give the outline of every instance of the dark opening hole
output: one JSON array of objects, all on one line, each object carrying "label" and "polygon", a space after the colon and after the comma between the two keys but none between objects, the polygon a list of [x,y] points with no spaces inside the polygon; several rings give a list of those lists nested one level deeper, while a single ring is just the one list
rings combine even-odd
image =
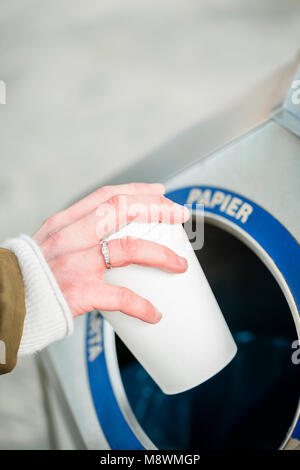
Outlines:
[{"label": "dark opening hole", "polygon": [[117,352],[124,387],[132,408],[141,426],[159,449],[277,449],[284,439],[292,422],[298,404],[299,378],[297,367],[291,362],[292,351],[291,344],[296,338],[296,331],[290,310],[281,289],[272,275],[261,261],[247,246],[232,235],[221,229],[206,223],[204,248],[196,253],[225,317],[238,345],[238,353],[234,360],[221,372],[203,384],[187,392],[171,396],[164,395],[119,339],[117,337]]}]

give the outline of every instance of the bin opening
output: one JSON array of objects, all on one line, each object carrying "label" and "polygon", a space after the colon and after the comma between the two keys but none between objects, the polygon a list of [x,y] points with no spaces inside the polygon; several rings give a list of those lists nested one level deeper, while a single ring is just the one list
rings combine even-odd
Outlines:
[{"label": "bin opening", "polygon": [[284,295],[276,280],[256,254],[234,235],[206,220],[204,247],[196,253],[238,346],[238,353],[232,362],[218,374],[206,382],[187,392],[171,396],[165,396],[120,340],[116,338],[118,360],[125,391],[135,416],[148,436],[159,449],[198,449],[202,450],[227,449],[277,449],[282,444],[294,419],[299,399],[299,382],[296,372],[297,367],[292,363],[292,342],[298,337],[291,312]]}]

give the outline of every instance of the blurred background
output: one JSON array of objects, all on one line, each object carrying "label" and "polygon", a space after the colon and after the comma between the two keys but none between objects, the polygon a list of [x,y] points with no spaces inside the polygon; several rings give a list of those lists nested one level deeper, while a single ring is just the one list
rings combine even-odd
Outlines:
[{"label": "blurred background", "polygon": [[74,0],[40,2],[36,0],[0,0],[0,79],[7,83],[7,104],[0,106],[0,134],[1,156],[0,189],[1,239],[21,231],[32,233],[46,217],[56,212],[138,159],[152,149],[184,129],[225,107],[297,52],[300,41],[300,3],[296,0],[187,0],[176,2],[169,0],[140,1],[92,0],[85,2]]}]

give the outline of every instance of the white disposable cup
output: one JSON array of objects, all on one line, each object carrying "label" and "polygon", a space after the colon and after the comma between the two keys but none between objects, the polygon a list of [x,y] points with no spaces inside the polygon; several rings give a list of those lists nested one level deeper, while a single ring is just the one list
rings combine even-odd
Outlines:
[{"label": "white disposable cup", "polygon": [[154,268],[134,265],[106,270],[105,280],[111,284],[125,286],[151,301],[163,315],[161,321],[156,324],[150,324],[116,311],[102,311],[104,316],[127,347],[159,386],[165,394],[174,394],[183,392],[202,383],[223,369],[233,358],[237,351],[237,347],[197,258],[181,225],[132,223],[112,235],[107,240],[128,236],[132,236],[164,244],[181,256],[187,258],[188,268],[185,273],[177,274],[165,272]]}]

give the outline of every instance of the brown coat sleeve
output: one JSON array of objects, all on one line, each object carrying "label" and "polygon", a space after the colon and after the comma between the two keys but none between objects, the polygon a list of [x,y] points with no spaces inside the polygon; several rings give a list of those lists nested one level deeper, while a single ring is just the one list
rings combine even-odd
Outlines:
[{"label": "brown coat sleeve", "polygon": [[16,256],[10,251],[0,247],[0,374],[4,374],[11,371],[15,366],[17,362],[17,355],[22,335],[25,315],[25,301],[24,286],[22,276]]}]

